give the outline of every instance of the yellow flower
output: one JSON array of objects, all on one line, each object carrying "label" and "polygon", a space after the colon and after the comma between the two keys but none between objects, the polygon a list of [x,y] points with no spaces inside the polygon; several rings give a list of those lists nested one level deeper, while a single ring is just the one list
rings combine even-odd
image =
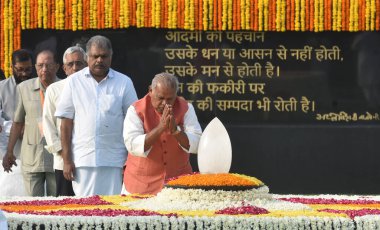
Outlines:
[{"label": "yellow flower", "polygon": [[82,0],[76,0],[78,1],[77,4],[77,26],[78,30],[82,30],[83,28],[83,4]]},{"label": "yellow flower", "polygon": [[48,18],[48,11],[47,0],[43,0],[42,3],[42,12],[43,28],[45,29],[49,28],[48,27],[47,23],[49,19]]},{"label": "yellow flower", "polygon": [[276,31],[281,31],[281,11],[282,13],[281,9],[282,1],[280,0],[278,1],[276,1]]},{"label": "yellow flower", "polygon": [[305,19],[306,15],[305,10],[306,12],[305,6],[305,2],[306,1],[302,0],[300,2],[300,15],[299,13],[300,21],[301,31],[305,31],[306,29]]},{"label": "yellow flower", "polygon": [[25,10],[26,1],[20,1],[20,17],[21,29],[25,29],[26,27],[25,22],[26,24],[26,8]]},{"label": "yellow flower", "polygon": [[156,11],[155,15],[156,19],[156,28],[160,28],[161,22],[161,13],[162,15],[161,8],[161,1],[159,0],[154,1],[156,2]]},{"label": "yellow flower", "polygon": [[97,0],[90,0],[90,28],[94,29],[97,28]]},{"label": "yellow flower", "polygon": [[264,30],[267,31],[268,31],[269,27],[269,23],[268,25],[269,19],[269,15],[268,10],[269,4],[269,0],[264,0],[263,4],[264,14]]},{"label": "yellow flower", "polygon": [[342,27],[342,0],[338,0],[337,7],[337,31],[341,31]]},{"label": "yellow flower", "polygon": [[300,29],[300,23],[299,19],[300,15],[300,4],[299,0],[295,0],[295,10],[294,14],[295,12],[294,23],[294,29],[295,31],[299,31]]},{"label": "yellow flower", "polygon": [[365,14],[365,28],[366,30],[370,30],[370,8],[371,10],[370,4],[370,0],[366,0],[366,2],[365,7],[366,5]]},{"label": "yellow flower", "polygon": [[30,0],[26,0],[26,17],[25,15],[26,19],[26,28],[29,29],[31,27],[30,22]]},{"label": "yellow flower", "polygon": [[237,16],[240,17],[240,23],[241,29],[245,29],[246,27],[244,18],[245,10],[244,11],[245,7],[246,9],[245,0],[240,0],[240,5],[237,7],[240,7],[240,15]]},{"label": "yellow flower", "polygon": [[206,0],[203,3],[203,18],[202,16],[203,29],[206,30],[208,29],[208,1]]},{"label": "yellow flower", "polygon": [[248,8],[247,6],[246,14],[247,22],[248,26],[247,29],[253,29],[253,23],[251,23],[253,16],[251,13],[252,9],[253,11],[253,7],[250,3],[250,0],[247,0]]},{"label": "yellow flower", "polygon": [[234,29],[233,28],[233,0],[228,0],[228,14],[227,12],[228,16],[227,18],[228,26],[228,30]]},{"label": "yellow flower", "polygon": [[213,0],[209,0],[209,5],[208,3],[209,7],[208,11],[209,15],[208,26],[209,29],[213,29],[213,18],[214,20],[213,16],[214,2]]},{"label": "yellow flower", "polygon": [[177,186],[233,186],[254,186],[254,187],[263,185],[263,182],[262,182],[256,178],[238,174],[221,173],[219,174],[198,174],[184,175],[172,180],[167,183],[168,185]]},{"label": "yellow flower", "polygon": [[318,22],[319,16],[319,4],[318,0],[314,0],[314,28],[315,32],[318,32],[319,30],[319,26]]},{"label": "yellow flower", "polygon": [[37,3],[37,19],[38,25],[37,23],[38,28],[42,28],[42,23],[43,13],[42,0],[38,0]]},{"label": "yellow flower", "polygon": [[72,24],[72,30],[75,31],[77,30],[77,16],[78,18],[77,13],[77,0],[72,0],[71,4],[72,2],[71,8],[73,9],[71,10],[72,14],[71,22]]},{"label": "yellow flower", "polygon": [[[177,11],[178,6],[177,1],[178,0],[173,0],[172,5],[173,11],[172,18],[172,22],[173,28],[177,28],[177,19],[178,21],[177,16],[178,16]],[[198,20],[202,20],[200,17]],[[201,10],[203,9],[198,9]]]},{"label": "yellow flower", "polygon": [[263,30],[263,13],[264,15],[263,8],[263,1],[265,0],[258,0],[258,30],[261,31]]},{"label": "yellow flower", "polygon": [[282,27],[281,31],[283,32],[286,31],[286,0],[282,0]]},{"label": "yellow flower", "polygon": [[228,1],[226,0],[221,1],[223,2],[222,7],[222,30],[226,30],[227,28],[228,22],[227,24],[228,16]]},{"label": "yellow flower", "polygon": [[194,4],[195,4],[194,0],[190,0],[189,3],[189,28],[190,30],[194,30],[195,28],[195,21],[194,8]]},{"label": "yellow flower", "polygon": [[[375,30],[375,26],[376,14],[376,5],[375,0],[371,0],[370,12],[371,14],[370,26],[370,30],[373,31]],[[378,13],[380,13],[379,11]]]},{"label": "yellow flower", "polygon": [[324,31],[324,0],[319,0],[320,5],[319,8],[319,31]]}]

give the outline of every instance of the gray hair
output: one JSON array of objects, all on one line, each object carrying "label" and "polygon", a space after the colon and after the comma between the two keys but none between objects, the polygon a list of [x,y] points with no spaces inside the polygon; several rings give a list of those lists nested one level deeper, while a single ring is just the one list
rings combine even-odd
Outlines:
[{"label": "gray hair", "polygon": [[177,92],[178,92],[179,86],[179,82],[176,76],[172,74],[164,72],[158,74],[156,74],[152,81],[152,85],[151,86],[153,90],[157,85],[159,83],[167,87],[169,87],[176,90],[174,91]]},{"label": "gray hair", "polygon": [[78,45],[70,47],[67,49],[66,50],[63,55],[63,64],[66,64],[67,60],[66,61],[66,56],[73,53],[78,52],[82,54],[83,56],[84,61],[87,62],[87,55],[85,51]]},{"label": "gray hair", "polygon": [[92,46],[95,46],[102,49],[106,49],[110,51],[111,55],[113,54],[112,45],[110,41],[107,37],[99,35],[98,35],[91,37],[89,41],[87,42],[86,47],[86,52],[88,56],[89,54],[89,52]]}]

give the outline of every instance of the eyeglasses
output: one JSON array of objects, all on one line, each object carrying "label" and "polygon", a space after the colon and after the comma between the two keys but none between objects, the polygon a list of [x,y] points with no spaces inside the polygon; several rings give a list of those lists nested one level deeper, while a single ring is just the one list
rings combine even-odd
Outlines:
[{"label": "eyeglasses", "polygon": [[71,68],[75,65],[79,67],[82,67],[86,64],[81,61],[72,61],[64,64],[66,65],[66,66],[70,68]]},{"label": "eyeglasses", "polygon": [[36,69],[41,70],[39,69],[43,69],[43,67],[47,68],[48,69],[52,69],[57,65],[54,63],[49,63],[45,64],[43,63],[39,63],[41,64],[36,64]]},{"label": "eyeglasses", "polygon": [[15,71],[15,72],[22,73],[22,72],[24,73],[28,73],[32,72],[32,67],[28,67],[24,68],[22,67],[18,68],[15,66],[13,66],[13,67]]}]

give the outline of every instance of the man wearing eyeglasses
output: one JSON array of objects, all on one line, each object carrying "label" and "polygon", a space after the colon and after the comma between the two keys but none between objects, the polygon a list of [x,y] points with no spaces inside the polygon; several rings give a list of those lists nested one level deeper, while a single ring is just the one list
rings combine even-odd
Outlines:
[{"label": "man wearing eyeglasses", "polygon": [[[13,118],[16,106],[17,96],[16,86],[20,83],[31,78],[33,73],[32,56],[30,52],[24,49],[13,51],[12,56],[12,76],[0,82],[0,156],[1,164],[4,155],[6,154],[6,150]],[[10,173],[6,173],[0,170],[0,185],[2,186],[0,190],[0,196],[25,196],[26,192],[24,188],[20,166],[16,165]],[[17,138],[14,148],[15,160],[16,164],[20,165],[20,155],[21,139]]]},{"label": "man wearing eyeglasses", "polygon": [[17,88],[19,98],[13,120],[6,154],[3,160],[3,166],[5,171],[9,172],[15,163],[14,148],[17,139],[21,136],[23,127],[25,126],[21,147],[21,165],[25,187],[28,195],[35,196],[55,196],[56,192],[56,187],[55,176],[53,168],[53,156],[44,149],[45,141],[42,125],[42,114],[45,97],[45,92],[49,85],[58,80],[56,74],[59,67],[55,54],[49,50],[43,50],[37,54],[36,62],[35,66],[38,77],[20,83]]},{"label": "man wearing eyeglasses", "polygon": [[[59,97],[68,78],[65,79],[52,84],[47,88],[43,114],[43,124],[44,132],[47,144],[45,147],[48,151],[54,155],[54,166],[57,191],[56,189],[57,196],[74,196],[75,194],[72,187],[72,182],[64,178],[63,173],[63,160],[61,154],[62,149],[60,137],[60,133],[61,119],[54,116]],[[84,50],[78,46],[72,46],[66,50],[63,56],[63,69],[68,77],[87,66],[87,56]]]}]

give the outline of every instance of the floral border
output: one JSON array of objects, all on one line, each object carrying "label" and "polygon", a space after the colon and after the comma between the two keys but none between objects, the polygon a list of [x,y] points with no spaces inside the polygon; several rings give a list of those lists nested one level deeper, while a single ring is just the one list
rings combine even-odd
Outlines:
[{"label": "floral border", "polygon": [[[98,196],[79,198],[70,198],[66,197],[58,198],[1,198],[0,208],[9,210],[5,213],[9,229],[16,229],[20,226],[25,229],[42,226],[46,229],[85,229],[89,228],[96,229],[219,229],[248,229],[344,229],[380,229],[380,196],[360,196],[326,195],[305,196],[299,195],[282,195],[270,194],[272,198],[257,200],[257,204],[264,204],[268,201],[267,210],[249,205],[249,201],[244,201],[242,207],[230,207],[227,212],[197,211],[178,212],[139,210],[128,207],[128,203],[153,199],[155,196],[138,196],[134,195],[124,196]],[[14,210],[9,212],[13,205]],[[53,217],[54,211],[58,213]],[[27,206],[29,211],[24,211]]]}]

